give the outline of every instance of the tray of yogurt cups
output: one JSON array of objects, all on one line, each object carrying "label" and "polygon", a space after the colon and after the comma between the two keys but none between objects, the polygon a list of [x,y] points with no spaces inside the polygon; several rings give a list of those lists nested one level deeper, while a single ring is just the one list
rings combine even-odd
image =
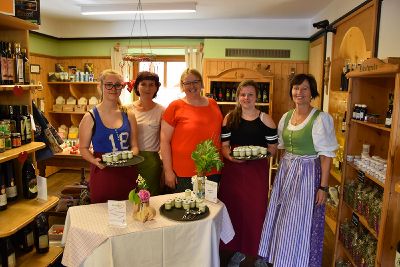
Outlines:
[{"label": "tray of yogurt cups", "polygon": [[137,155],[133,155],[132,151],[126,150],[128,151],[118,151],[114,152],[106,153],[102,155],[102,163],[107,166],[110,167],[122,167],[135,165],[140,163],[144,161],[144,157]]},{"label": "tray of yogurt cups", "polygon": [[239,146],[234,148],[231,154],[232,157],[239,160],[254,160],[263,159],[268,157],[271,155],[270,152],[268,152],[266,147],[256,146]]},{"label": "tray of yogurt cups", "polygon": [[209,215],[209,209],[205,203],[203,199],[194,198],[191,194],[191,190],[186,190],[184,195],[178,196],[174,198],[169,199],[161,206],[159,210],[161,215],[172,220],[179,221],[191,221],[203,219]]}]

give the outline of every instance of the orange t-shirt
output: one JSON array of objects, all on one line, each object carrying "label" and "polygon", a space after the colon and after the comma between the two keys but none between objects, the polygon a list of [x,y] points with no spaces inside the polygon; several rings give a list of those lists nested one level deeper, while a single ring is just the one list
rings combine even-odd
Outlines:
[{"label": "orange t-shirt", "polygon": [[[221,132],[221,127],[223,118],[220,110],[215,100],[209,98],[209,104],[206,106],[193,106],[180,99],[172,102],[166,109],[163,115],[163,119],[174,128],[171,141],[172,167],[178,177],[193,177],[196,173],[196,169],[191,154],[195,149],[197,144],[207,139],[212,139],[217,148],[220,150],[221,146],[220,136]],[[218,173],[215,169],[206,175]]]}]

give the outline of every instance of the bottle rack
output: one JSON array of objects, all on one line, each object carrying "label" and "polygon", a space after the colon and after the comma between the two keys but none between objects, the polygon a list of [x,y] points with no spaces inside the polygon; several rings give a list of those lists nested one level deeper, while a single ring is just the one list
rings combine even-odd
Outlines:
[{"label": "bottle rack", "polygon": [[[348,111],[352,111],[355,104],[362,103],[368,105],[368,112],[373,114],[380,119],[378,123],[352,119],[352,115],[347,114],[346,125],[346,137],[344,165],[341,181],[341,186],[343,193],[340,197],[338,223],[336,232],[340,232],[340,228],[347,222],[355,224],[366,233],[376,244],[376,249],[367,255],[376,254],[374,266],[391,266],[394,260],[395,245],[400,236],[400,231],[398,225],[398,216],[388,216],[389,212],[395,212],[395,206],[399,200],[399,196],[395,194],[395,185],[400,181],[400,169],[395,163],[400,155],[400,139],[396,137],[399,135],[399,112],[400,94],[399,89],[400,69],[398,65],[385,63],[378,59],[368,59],[357,69],[347,74],[349,81]],[[360,197],[374,196],[369,190],[378,190],[382,195],[382,201],[377,205],[381,205],[381,209],[374,209],[379,212],[375,221],[371,224],[371,214],[349,198],[350,184],[355,184],[361,190],[352,195]],[[355,155],[360,155],[363,149],[363,144],[370,144],[370,150],[369,155],[375,155],[387,160],[387,166],[383,179],[377,178],[370,169],[373,167],[355,163],[352,159]],[[343,243],[338,234],[335,241],[335,261],[345,258],[351,262],[354,267],[367,259],[358,259],[359,255],[353,251],[353,247]],[[383,125],[389,103],[389,94],[394,94],[394,102],[391,128],[387,128]],[[369,158],[364,154],[363,158],[357,160],[368,162]],[[364,206],[377,199],[364,200]]]}]

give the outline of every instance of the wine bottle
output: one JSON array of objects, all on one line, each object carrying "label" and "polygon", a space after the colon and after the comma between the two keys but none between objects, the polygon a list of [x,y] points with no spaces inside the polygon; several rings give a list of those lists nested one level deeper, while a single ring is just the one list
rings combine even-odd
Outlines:
[{"label": "wine bottle", "polygon": [[24,123],[25,127],[24,131],[25,135],[25,142],[27,143],[31,143],[32,139],[32,133],[31,122],[28,105],[22,105],[21,108],[21,114],[23,117],[25,122]]},{"label": "wine bottle", "polygon": [[346,116],[347,112],[346,110],[342,119],[341,126],[341,130],[343,134],[346,130]]},{"label": "wine bottle", "polygon": [[3,49],[3,41],[0,41],[0,85],[4,84],[3,83],[3,51],[2,53]]},{"label": "wine bottle", "polygon": [[258,91],[257,94],[257,103],[261,103],[262,101],[262,97],[261,88],[260,88],[256,91]]},{"label": "wine bottle", "polygon": [[23,56],[21,52],[21,48],[20,43],[15,43],[14,46],[15,49],[14,50],[15,57],[14,61],[15,69],[15,84],[24,84],[24,61]]},{"label": "wine bottle", "polygon": [[393,103],[393,96],[391,93],[389,96],[389,105],[388,109],[386,113],[385,123],[385,127],[390,128],[391,128],[392,122]]},{"label": "wine bottle", "polygon": [[26,143],[25,136],[25,120],[21,114],[21,106],[17,105],[15,105],[13,106],[14,114],[14,118],[16,122],[16,132],[21,134],[21,144],[25,144]]},{"label": "wine bottle", "polygon": [[11,85],[14,83],[15,79],[14,58],[14,54],[12,48],[12,43],[10,42],[8,43],[7,54],[7,61],[8,65],[7,67],[8,75],[8,80],[7,84],[10,85]]},{"label": "wine bottle", "polygon": [[35,218],[34,223],[34,241],[37,253],[47,253],[49,250],[49,242],[48,231],[49,229],[47,216],[43,213],[41,213]]},{"label": "wine bottle", "polygon": [[228,84],[228,87],[226,89],[226,98],[225,96],[226,101],[230,102],[231,100],[231,90]]},{"label": "wine bottle", "polygon": [[23,62],[24,70],[24,84],[30,84],[29,76],[30,70],[30,66],[27,54],[27,52],[26,48],[23,48],[22,51]]},{"label": "wine bottle", "polygon": [[233,84],[232,97],[232,101],[235,102],[236,102],[237,96],[237,90],[235,84]]},{"label": "wine bottle", "polygon": [[4,172],[1,172],[0,175],[0,211],[7,209],[7,201],[6,188],[5,181]]},{"label": "wine bottle", "polygon": [[34,245],[34,236],[32,224],[28,224],[27,226],[22,229],[16,234],[17,242],[19,249],[24,252],[29,252],[33,249]]},{"label": "wine bottle", "polygon": [[10,239],[11,238],[7,238],[6,243],[7,261],[8,267],[15,267],[16,265],[15,249]]},{"label": "wine bottle", "polygon": [[12,161],[7,161],[3,166],[3,173],[5,174],[6,188],[7,202],[11,202],[17,200],[18,196],[17,188],[15,178],[14,170],[13,166]]},{"label": "wine bottle", "polygon": [[23,194],[25,199],[31,199],[36,198],[37,194],[37,184],[35,168],[32,162],[28,159],[23,163],[22,174]]},{"label": "wine bottle", "polygon": [[269,102],[269,98],[268,93],[269,93],[268,86],[269,85],[265,84],[262,92],[262,101],[263,103],[267,103]]}]

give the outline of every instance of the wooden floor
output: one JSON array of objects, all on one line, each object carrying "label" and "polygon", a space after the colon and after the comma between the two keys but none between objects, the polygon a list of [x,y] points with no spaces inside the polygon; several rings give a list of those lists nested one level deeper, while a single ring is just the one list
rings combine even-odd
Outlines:
[{"label": "wooden floor", "polygon": [[[47,184],[48,182],[48,195],[54,195],[59,196],[61,192],[65,185],[69,185],[80,182],[81,175],[80,171],[76,170],[62,170],[48,177]],[[332,262],[333,256],[334,235],[328,226],[326,224],[325,229],[324,245],[323,258],[323,263],[322,267],[330,267]],[[229,259],[232,255],[232,252],[222,251],[220,253],[221,267],[226,267],[228,263]],[[247,257],[240,265],[242,267],[250,267],[254,266],[255,258],[251,257]],[[89,176],[89,172],[84,173],[87,179]]]}]

